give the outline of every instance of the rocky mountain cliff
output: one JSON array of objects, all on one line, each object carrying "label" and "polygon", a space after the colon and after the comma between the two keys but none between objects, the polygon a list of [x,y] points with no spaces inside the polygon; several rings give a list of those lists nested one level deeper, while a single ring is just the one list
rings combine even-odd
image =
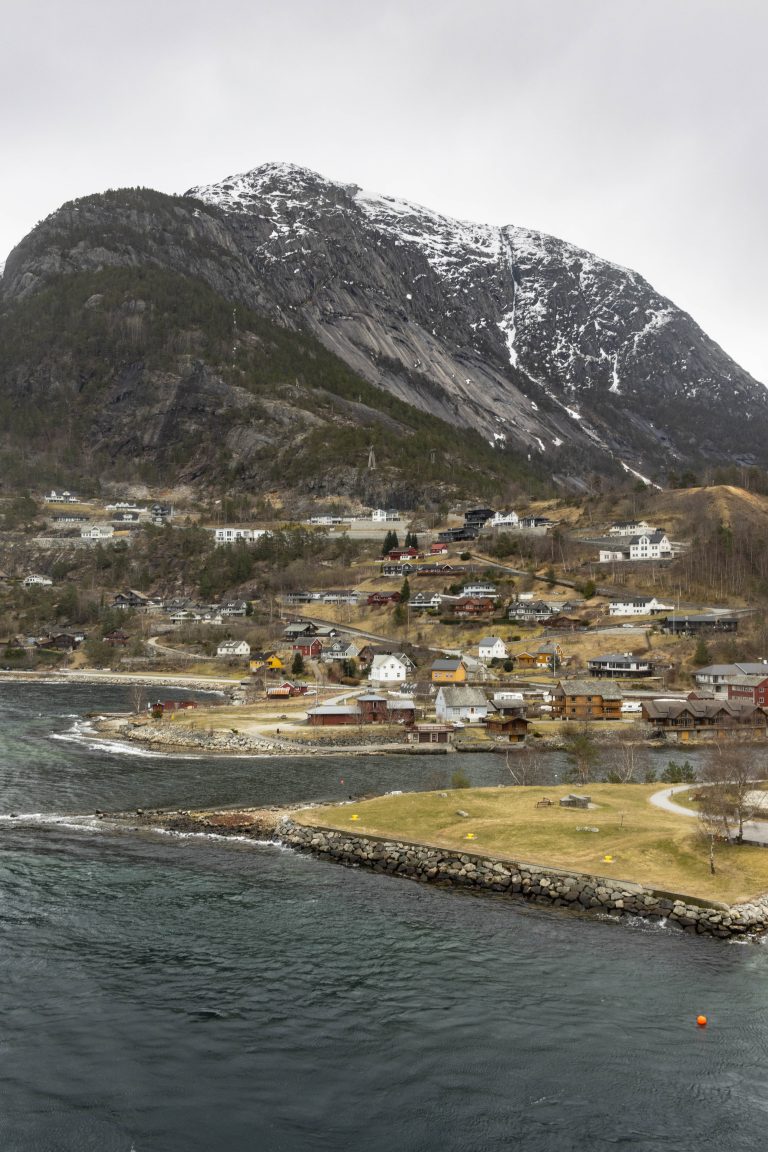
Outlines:
[{"label": "rocky mountain cliff", "polygon": [[[228,410],[228,442],[240,440],[241,464],[253,436],[236,430],[244,397],[229,396],[224,344],[242,352],[246,312],[286,332],[314,335],[326,350],[379,392],[454,429],[473,428],[499,457],[516,457],[561,476],[624,468],[652,478],[706,460],[768,465],[768,392],[706,336],[688,315],[657,294],[640,276],[552,237],[509,225],[501,228],[456,221],[409,203],[329,181],[295,165],[270,164],[175,198],[140,189],[108,193],[67,204],[37,227],[9,256],[1,285],[6,332],[38,298],[60,299],[68,280],[86,277],[98,297],[98,276],[121,273],[126,296],[107,327],[123,333],[122,360],[129,361],[110,376],[111,386],[124,387],[125,371],[144,372],[146,313],[131,311],[131,299],[151,311],[155,304],[141,289],[141,276],[151,270],[200,282],[233,309],[214,365],[200,347],[185,316],[164,311],[165,322],[186,332],[175,340],[188,362],[164,367],[178,379],[165,416],[181,405],[195,371],[216,378],[217,400],[204,388],[198,404]],[[43,395],[76,367],[77,348],[70,349],[66,372],[50,348],[9,351],[0,328],[0,394]],[[102,416],[97,435],[119,453]],[[99,311],[99,302],[80,301],[77,307]]]}]

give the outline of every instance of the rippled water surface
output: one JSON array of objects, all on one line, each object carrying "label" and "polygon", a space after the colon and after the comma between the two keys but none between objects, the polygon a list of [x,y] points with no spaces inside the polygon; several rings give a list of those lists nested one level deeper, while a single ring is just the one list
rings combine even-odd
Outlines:
[{"label": "rippled water surface", "polygon": [[[335,866],[269,846],[160,835],[78,831],[52,824],[0,821],[0,1150],[161,1152],[253,1149],[448,1152],[518,1148],[540,1152],[583,1149],[750,1150],[764,1146],[768,1106],[768,951],[764,945],[724,944],[641,925],[627,927],[447,892]],[[360,791],[429,786],[437,762],[399,757],[366,760],[176,759],[129,755],[54,737],[68,734],[79,712],[125,704],[121,689],[0,684],[0,813],[67,813],[150,804],[197,804],[322,798]],[[477,784],[503,779],[502,761],[467,757],[462,766]],[[692,1023],[699,1010],[711,1017],[705,1032]]]}]

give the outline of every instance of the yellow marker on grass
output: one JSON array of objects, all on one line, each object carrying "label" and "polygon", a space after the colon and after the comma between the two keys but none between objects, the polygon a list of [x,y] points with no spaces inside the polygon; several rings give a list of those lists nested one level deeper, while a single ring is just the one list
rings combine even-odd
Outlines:
[{"label": "yellow marker on grass", "polygon": [[604,855],[603,860],[604,862],[611,863],[613,862],[614,858],[612,855]]},{"label": "yellow marker on grass", "polygon": [[468,832],[465,837],[467,839],[473,839],[477,837],[474,833]]},{"label": "yellow marker on grass", "polygon": [[359,820],[359,818],[360,818],[358,814],[352,814],[350,818],[352,820]]}]

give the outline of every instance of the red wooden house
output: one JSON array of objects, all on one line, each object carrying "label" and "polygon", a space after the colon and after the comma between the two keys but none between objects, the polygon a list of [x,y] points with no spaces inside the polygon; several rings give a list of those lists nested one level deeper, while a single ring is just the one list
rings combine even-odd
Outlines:
[{"label": "red wooden house", "polygon": [[292,651],[300,653],[302,657],[309,658],[319,658],[323,649],[322,643],[319,639],[307,637],[295,641],[292,645]]}]

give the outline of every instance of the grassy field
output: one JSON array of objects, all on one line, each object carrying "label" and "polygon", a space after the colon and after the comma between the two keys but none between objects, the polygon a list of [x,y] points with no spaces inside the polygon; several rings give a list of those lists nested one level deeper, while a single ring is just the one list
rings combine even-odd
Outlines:
[{"label": "grassy field", "polygon": [[[315,808],[301,812],[297,818],[307,824],[316,824],[512,857],[520,861],[570,869],[659,887],[670,891],[732,903],[768,891],[768,850],[753,846],[717,846],[715,875],[709,875],[708,845],[699,832],[697,819],[669,814],[648,803],[658,785],[595,785],[585,789],[597,806],[588,810],[560,809],[556,800],[565,793],[563,788],[523,787],[478,788],[380,797],[350,805]],[[554,799],[554,807],[536,808],[538,799]],[[468,812],[468,817],[457,816],[458,809]],[[600,831],[579,831],[587,826]]]}]

